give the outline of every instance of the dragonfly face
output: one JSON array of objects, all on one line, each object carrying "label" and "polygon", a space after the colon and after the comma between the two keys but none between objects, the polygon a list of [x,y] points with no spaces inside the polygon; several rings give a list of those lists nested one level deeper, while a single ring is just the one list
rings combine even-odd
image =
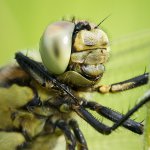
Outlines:
[{"label": "dragonfly face", "polygon": [[[0,115],[2,116],[0,122],[0,128],[2,131],[0,137],[4,138],[8,136],[12,133],[19,138],[18,142],[13,143],[10,137],[10,145],[1,144],[0,148],[9,150],[18,148],[19,149],[53,149],[59,136],[64,133],[66,140],[66,146],[68,150],[74,150],[77,144],[79,149],[87,150],[88,148],[86,141],[77,123],[74,119],[73,111],[74,112],[88,123],[99,132],[103,134],[109,134],[119,126],[121,125],[129,130],[142,135],[143,129],[143,125],[128,118],[132,115],[125,116],[95,102],[90,102],[78,96],[79,90],[84,91],[111,92],[115,92],[129,89],[148,83],[148,73],[146,73],[126,81],[106,86],[97,86],[96,84],[101,78],[105,70],[104,65],[107,61],[109,56],[109,41],[106,33],[93,24],[86,21],[77,21],[73,22],[65,21],[61,21],[52,24],[47,27],[40,40],[40,51],[42,62],[36,60],[29,54],[26,56],[21,53],[16,53],[15,57],[19,65],[10,65],[1,69],[0,72],[0,86],[1,104]],[[116,123],[114,126],[110,127],[102,123],[93,116],[88,110],[88,109],[92,110]],[[11,95],[5,93],[13,93]]]},{"label": "dragonfly face", "polygon": [[[55,23],[48,26],[43,35],[40,42],[40,51],[42,59],[44,65],[49,71],[51,73],[60,76],[57,78],[63,82],[72,84],[74,86],[89,86],[93,84],[102,77],[104,70],[105,70],[104,65],[108,59],[109,55],[109,42],[108,38],[106,34],[103,30],[99,29],[93,24],[86,21],[77,21],[74,23],[65,21],[61,21]],[[75,79],[78,78],[78,81]]]}]

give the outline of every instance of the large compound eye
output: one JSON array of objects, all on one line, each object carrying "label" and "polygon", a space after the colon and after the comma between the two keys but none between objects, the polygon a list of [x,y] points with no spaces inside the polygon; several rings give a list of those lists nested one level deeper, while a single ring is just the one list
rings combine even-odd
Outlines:
[{"label": "large compound eye", "polygon": [[54,74],[62,74],[66,69],[68,65],[70,59],[72,43],[72,35],[74,30],[74,26],[76,26],[72,23],[67,21],[61,21],[49,25],[46,29],[41,38],[40,45],[40,51],[43,63],[48,70],[50,72]]}]

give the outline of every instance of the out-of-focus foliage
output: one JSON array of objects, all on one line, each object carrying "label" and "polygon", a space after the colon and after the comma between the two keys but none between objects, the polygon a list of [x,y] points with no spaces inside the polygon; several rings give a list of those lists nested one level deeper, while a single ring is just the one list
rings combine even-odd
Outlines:
[{"label": "out-of-focus foliage", "polygon": [[[149,64],[150,48],[148,44],[142,47],[139,46],[133,50],[132,46],[133,42],[130,41],[130,33],[138,32],[142,33],[133,36],[140,37],[144,32],[148,33],[150,26],[149,16],[150,12],[149,8],[150,4],[150,0],[139,1],[141,0],[125,0],[121,1],[117,0],[109,1],[111,0],[93,0],[89,1],[85,0],[63,0],[59,1],[45,0],[44,1],[40,0],[21,0],[0,0],[0,21],[1,19],[0,28],[0,65],[8,63],[14,56],[15,52],[21,49],[27,49],[38,48],[38,43],[42,33],[48,23],[55,21],[60,20],[64,17],[69,19],[73,16],[79,19],[84,19],[98,23],[109,14],[112,15],[101,25],[108,34],[110,41],[118,41],[117,39],[125,35],[129,35],[125,39],[129,40],[129,42],[121,45],[121,47],[115,45],[112,49],[110,60],[106,66],[106,72],[102,81],[103,84],[117,82],[143,73],[146,67],[148,71]],[[80,120],[80,125],[87,140],[89,149],[100,150],[120,150],[141,150],[143,146],[143,137],[130,132],[122,128],[118,130],[111,135],[105,136],[98,133],[86,123],[82,120]],[[84,95],[89,99],[93,99],[102,104],[124,113],[135,104],[136,100],[147,90],[147,86],[129,91],[116,94],[99,95],[95,94],[90,95],[88,94]],[[145,110],[143,107],[137,114],[132,117],[141,122],[145,117]],[[141,39],[135,41],[140,46]],[[9,136],[8,141],[11,140],[11,136]],[[20,142],[24,140],[20,138]]]}]

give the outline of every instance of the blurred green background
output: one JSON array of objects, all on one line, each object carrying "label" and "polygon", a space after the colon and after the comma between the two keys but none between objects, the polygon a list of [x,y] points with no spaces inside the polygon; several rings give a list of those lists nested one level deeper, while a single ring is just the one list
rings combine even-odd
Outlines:
[{"label": "blurred green background", "polygon": [[[45,0],[0,0],[0,64],[1,66],[8,63],[14,56],[14,52],[24,49],[31,49],[38,48],[38,43],[41,35],[46,26],[50,23],[64,18],[69,19],[74,16],[78,19],[81,19],[91,21],[97,24],[104,18],[110,14],[112,15],[100,26],[107,32],[112,44],[111,58],[106,67],[106,72],[101,83],[107,84],[123,80],[144,73],[145,68],[149,71],[150,45],[149,46],[150,38],[150,20],[149,16],[150,12],[149,8],[150,4],[150,0],[122,0],[124,1],[116,0],[69,0],[63,0],[59,1]],[[124,150],[141,150],[143,145],[142,143],[143,137],[130,132],[125,129],[121,128],[111,135],[107,136],[102,135],[95,131],[86,123],[82,119],[80,125],[88,142],[89,148],[91,150],[117,150],[121,149]],[[87,94],[84,96],[88,99],[94,99],[100,103],[124,113],[130,108],[135,105],[136,100],[147,90],[147,86],[116,94],[109,94],[103,95],[95,94]],[[144,119],[145,109],[143,108],[132,117],[141,122]]]}]

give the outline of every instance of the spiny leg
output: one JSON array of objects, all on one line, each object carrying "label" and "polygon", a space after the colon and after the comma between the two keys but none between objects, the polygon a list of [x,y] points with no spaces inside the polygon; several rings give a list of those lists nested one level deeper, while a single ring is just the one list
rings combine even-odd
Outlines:
[{"label": "spiny leg", "polygon": [[120,82],[109,85],[103,85],[97,88],[94,90],[98,89],[97,90],[102,93],[106,93],[111,92],[111,93],[124,91],[127,90],[138,87],[139,86],[143,85],[148,83],[149,77],[149,73],[145,73],[143,74],[130,79]]},{"label": "spiny leg", "polygon": [[94,128],[99,132],[103,134],[107,134],[107,135],[111,133],[112,131],[116,130],[119,126],[123,125],[124,122],[127,121],[130,116],[140,108],[146,103],[149,101],[150,101],[150,91],[148,91],[141,99],[141,101],[126,114],[112,126],[110,127],[100,122],[90,113],[82,106],[78,107],[74,107],[74,111],[82,118],[87,122]]},{"label": "spiny leg", "polygon": [[66,141],[66,149],[69,150],[75,150],[76,142],[75,138],[70,129],[66,122],[62,120],[58,120],[56,123],[56,127],[57,127],[62,130],[63,134],[64,133]]},{"label": "spiny leg", "polygon": [[99,132],[103,134],[110,134],[111,130],[110,132],[110,127],[102,123],[98,120],[89,112],[82,106],[78,106],[77,108],[77,106],[73,106],[73,107],[72,109],[83,119],[95,129]]},{"label": "spiny leg", "polygon": [[69,121],[69,124],[73,130],[76,138],[79,144],[78,145],[78,150],[88,150],[87,144],[83,134],[82,133],[82,132],[79,128],[77,121],[76,121],[72,119],[72,120]]},{"label": "spiny leg", "polygon": [[141,98],[139,103],[134,107],[125,114],[127,115],[123,115],[125,116],[121,118],[123,119],[121,119],[115,124],[111,127],[113,129],[111,130],[116,130],[122,123],[123,125],[123,121],[124,122],[135,112],[145,104],[150,101],[150,90],[146,92],[142,98]]},{"label": "spiny leg", "polygon": [[[97,112],[99,114],[110,120],[114,122],[118,122],[124,115],[107,107],[104,106],[92,101],[89,102],[85,100],[83,104],[82,104],[85,108],[89,108],[90,109]],[[130,119],[128,119],[121,125],[124,127],[136,133],[141,134],[143,133],[143,126],[142,124]]]},{"label": "spiny leg", "polygon": [[[71,109],[75,111],[75,112],[92,126],[99,132],[103,133],[104,134],[110,134],[112,130],[114,130],[113,128],[106,125],[100,122],[90,113],[79,103],[79,98],[78,98],[72,93],[70,88],[67,86],[65,86],[59,82],[56,78],[52,77],[44,68],[42,65],[27,57],[20,53],[17,53],[16,56],[17,61],[23,69],[24,68],[28,73],[32,74],[32,72],[36,73],[39,77],[40,79],[44,81],[45,80],[52,82],[53,85],[57,87],[61,90],[65,92],[74,102],[72,104]],[[120,120],[124,119],[122,123],[119,125],[121,125],[129,118],[126,118],[126,115]],[[145,78],[147,83],[148,81],[148,73],[145,73],[146,77],[145,75],[144,80]],[[145,82],[142,84],[146,84]],[[117,121],[116,125],[118,123]],[[143,75],[141,76],[143,77]],[[143,81],[142,79],[141,81]],[[142,85],[141,83],[140,85]]]}]

